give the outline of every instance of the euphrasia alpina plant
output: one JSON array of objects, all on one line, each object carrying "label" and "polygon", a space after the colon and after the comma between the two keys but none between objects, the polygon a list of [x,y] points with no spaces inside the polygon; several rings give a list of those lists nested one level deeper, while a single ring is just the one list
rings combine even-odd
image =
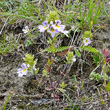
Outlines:
[{"label": "euphrasia alpina plant", "polygon": [[91,43],[92,35],[90,31],[85,31],[83,36],[82,37],[84,46],[87,46]]},{"label": "euphrasia alpina plant", "polygon": [[23,77],[21,76],[25,75],[29,76],[37,74],[39,70],[40,69],[35,67],[37,63],[37,58],[35,61],[34,59],[34,55],[26,54],[24,58],[22,59],[24,59],[24,63],[21,64],[21,69],[20,67],[17,71],[18,75],[18,77]]},{"label": "euphrasia alpina plant", "polygon": [[65,28],[66,26],[60,23],[62,22],[59,20],[59,18],[58,14],[54,11],[50,11],[49,15],[47,16],[46,21],[43,22],[42,25],[39,25],[38,28],[40,32],[46,32],[50,34],[51,36],[52,37],[48,38],[48,41],[47,41],[49,45],[49,47],[44,50],[46,51],[53,54],[54,56],[57,51],[58,51],[59,47],[56,47],[56,44],[54,43],[56,43],[58,38],[56,37],[60,34],[66,34],[64,35],[68,36],[69,31],[65,30]]}]

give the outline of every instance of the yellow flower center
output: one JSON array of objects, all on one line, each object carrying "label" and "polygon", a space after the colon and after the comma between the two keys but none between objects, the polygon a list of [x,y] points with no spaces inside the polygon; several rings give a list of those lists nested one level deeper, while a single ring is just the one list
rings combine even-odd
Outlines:
[{"label": "yellow flower center", "polygon": [[21,70],[24,72],[27,70],[25,69]]},{"label": "yellow flower center", "polygon": [[88,43],[88,40],[85,40],[85,43]]},{"label": "yellow flower center", "polygon": [[44,27],[45,30],[47,27]]},{"label": "yellow flower center", "polygon": [[60,28],[60,26],[56,25],[57,28]]},{"label": "yellow flower center", "polygon": [[28,32],[30,30],[27,29],[24,31]]},{"label": "yellow flower center", "polygon": [[55,30],[53,29],[51,29],[51,32],[55,32]]}]

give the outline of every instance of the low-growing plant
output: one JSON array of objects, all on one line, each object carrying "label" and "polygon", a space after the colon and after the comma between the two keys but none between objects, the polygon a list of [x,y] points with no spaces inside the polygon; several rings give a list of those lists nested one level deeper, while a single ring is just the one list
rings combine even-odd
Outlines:
[{"label": "low-growing plant", "polygon": [[[51,2],[48,0],[43,0],[39,1],[38,0],[36,4],[35,3],[28,0],[24,0],[22,4],[19,0],[19,3],[13,12],[9,11],[1,10],[0,15],[1,15],[5,17],[10,17],[9,21],[10,25],[17,21],[16,20],[21,18],[27,20],[34,22],[31,24],[36,25],[34,29],[31,30],[28,25],[22,28],[23,34],[29,36],[25,38],[25,47],[29,47],[28,46],[33,44],[34,43],[38,43],[33,39],[36,38],[39,32],[43,34],[44,33],[48,36],[44,36],[46,40],[45,45],[46,43],[46,48],[44,48],[43,52],[44,56],[46,52],[47,57],[47,61],[42,71],[42,78],[48,79],[49,84],[48,87],[44,87],[46,91],[51,91],[51,98],[55,98],[57,102],[59,99],[59,95],[57,94],[59,91],[64,94],[64,96],[68,99],[71,104],[72,108],[66,108],[64,109],[73,110],[79,110],[80,106],[76,107],[75,105],[66,93],[66,88],[68,87],[65,80],[64,79],[69,76],[70,71],[74,65],[78,60],[78,63],[84,63],[87,61],[83,58],[86,57],[83,53],[91,53],[93,57],[93,63],[95,63],[97,67],[92,71],[90,75],[90,79],[93,80],[93,79],[97,81],[103,80],[103,84],[108,93],[110,90],[110,82],[108,82],[110,78],[109,77],[107,73],[110,71],[109,66],[110,57],[109,59],[110,51],[107,49],[103,49],[102,53],[101,53],[95,48],[91,47],[93,36],[92,31],[91,31],[94,25],[98,23],[98,21],[102,14],[103,12],[108,18],[108,15],[104,8],[104,6],[105,0],[99,0],[93,1],[95,0],[88,0],[90,1],[85,0],[84,4],[79,0],[73,2],[73,6],[70,1],[71,0],[66,1],[66,0],[62,2],[62,5],[61,10],[57,8],[56,9],[56,4],[57,0],[56,1],[52,0]],[[31,78],[32,75],[37,75],[39,71],[39,68],[35,68],[37,67],[37,59],[34,58],[34,55],[29,54],[25,54],[25,55],[24,59],[23,57],[24,63],[21,64],[21,69],[20,67],[17,71],[18,77],[22,77],[26,75]],[[14,48],[18,48],[14,45],[14,41],[10,41],[9,43],[6,42],[6,38],[4,40],[0,42],[0,53],[4,55],[10,52],[13,52]],[[63,65],[60,70],[60,74],[58,75],[57,79],[53,79],[53,75],[52,73],[54,69],[55,63],[57,63],[58,57],[63,58]],[[79,92],[77,92],[78,88],[78,80],[77,80],[75,75],[72,76],[73,81],[72,86],[74,86],[76,91],[79,97]],[[62,40],[68,38],[72,39],[71,44],[65,45],[64,43],[64,46],[59,42],[60,38]],[[83,31],[85,33],[80,37],[82,38],[78,38],[77,33],[82,34]],[[78,45],[75,44],[73,40],[76,39],[77,37],[78,43],[79,41]],[[10,3],[6,6],[3,4],[6,8],[10,8]],[[44,7],[41,9],[39,6],[44,3]],[[35,36],[34,34],[33,36],[33,30],[37,31]],[[99,72],[97,72],[97,70],[100,66],[101,68]],[[15,40],[15,44],[17,43]],[[3,0],[2,3],[4,3]],[[1,2],[0,5],[1,7]],[[82,102],[81,105],[83,104]]]},{"label": "low-growing plant", "polygon": [[29,75],[27,76],[36,75],[38,72],[39,70],[40,69],[35,67],[37,63],[37,58],[35,61],[34,59],[34,55],[26,54],[24,58],[22,59],[24,59],[24,63],[22,63],[21,68],[18,69],[17,74],[18,72],[18,77],[22,77],[24,75]]}]

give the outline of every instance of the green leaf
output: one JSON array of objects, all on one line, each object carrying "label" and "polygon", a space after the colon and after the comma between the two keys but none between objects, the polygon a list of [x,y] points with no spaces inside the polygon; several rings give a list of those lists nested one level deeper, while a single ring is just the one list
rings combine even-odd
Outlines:
[{"label": "green leaf", "polygon": [[88,38],[92,39],[92,35],[91,31],[85,31],[83,37],[82,35],[82,39]]},{"label": "green leaf", "polygon": [[36,74],[39,72],[39,68],[38,67],[35,71],[35,75]]},{"label": "green leaf", "polygon": [[106,80],[109,80],[109,76],[105,73],[102,77]]},{"label": "green leaf", "polygon": [[72,75],[73,82],[76,83],[77,83],[76,75]]},{"label": "green leaf", "polygon": [[63,82],[60,84],[60,87],[64,89],[67,85]]},{"label": "green leaf", "polygon": [[102,98],[100,101],[101,105],[105,105],[105,102]]},{"label": "green leaf", "polygon": [[32,41],[31,40],[27,40],[25,44],[25,47],[27,47],[32,44]]},{"label": "green leaf", "polygon": [[98,65],[102,60],[103,58],[103,55],[100,53],[95,53],[92,55],[94,62],[95,63]]},{"label": "green leaf", "polygon": [[8,103],[10,99],[13,94],[11,94],[13,93],[9,94],[8,98],[7,98],[3,107],[3,110],[6,110],[7,103]]},{"label": "green leaf", "polygon": [[70,46],[64,46],[57,48],[56,52],[60,52],[70,48]]},{"label": "green leaf", "polygon": [[68,63],[72,63],[73,56],[74,58],[73,52],[69,51],[67,54],[66,59],[68,62]]},{"label": "green leaf", "polygon": [[79,48],[89,52],[95,53],[100,52],[98,50],[92,47],[88,46],[82,46]]},{"label": "green leaf", "polygon": [[80,58],[81,56],[80,52],[76,49],[75,48],[75,52],[76,56]]},{"label": "green leaf", "polygon": [[47,42],[48,42],[49,45],[50,43],[52,46],[52,41],[49,37]]},{"label": "green leaf", "polygon": [[54,54],[55,53],[57,49],[54,45],[54,44],[45,49],[45,51],[50,52],[48,53],[53,53]]},{"label": "green leaf", "polygon": [[48,73],[45,69],[41,72],[43,73],[43,77],[48,77]]},{"label": "green leaf", "polygon": [[96,75],[96,81],[99,81],[101,78],[101,76],[98,72]]},{"label": "green leaf", "polygon": [[91,72],[90,76],[90,80],[93,80],[95,78],[96,74],[95,72]]},{"label": "green leaf", "polygon": [[105,87],[106,90],[109,91],[110,91],[110,80]]},{"label": "green leaf", "polygon": [[46,48],[45,51],[50,52],[51,52],[51,49],[50,48]]},{"label": "green leaf", "polygon": [[69,96],[65,93],[65,89],[62,88],[58,88],[58,90],[64,94],[64,95],[68,100],[71,104],[74,109],[74,105],[72,101]]}]

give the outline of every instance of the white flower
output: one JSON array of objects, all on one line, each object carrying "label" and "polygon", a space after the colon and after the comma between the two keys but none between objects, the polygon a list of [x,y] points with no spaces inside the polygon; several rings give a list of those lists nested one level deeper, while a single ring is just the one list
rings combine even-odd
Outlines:
[{"label": "white flower", "polygon": [[38,28],[40,32],[45,32],[49,27],[48,21],[44,21],[42,24],[44,25],[39,25]]},{"label": "white flower", "polygon": [[50,25],[53,25],[53,21],[50,21]]},{"label": "white flower", "polygon": [[22,76],[27,74],[28,70],[26,64],[24,63],[22,63],[21,68],[18,69],[17,74],[18,72],[18,77],[22,77]]},{"label": "white flower", "polygon": [[28,63],[27,65],[28,69],[30,66]]},{"label": "white flower", "polygon": [[65,34],[68,38],[68,35],[69,31],[62,30],[61,33]]},{"label": "white flower", "polygon": [[61,25],[61,21],[59,20],[55,20],[55,25],[54,23],[53,28],[58,30],[60,32],[64,30],[65,29],[65,25]]},{"label": "white flower", "polygon": [[91,43],[91,40],[89,38],[85,38],[83,41],[84,45],[87,46]]},{"label": "white flower", "polygon": [[76,58],[77,57],[73,56],[72,61],[75,62],[76,62]]},{"label": "white flower", "polygon": [[72,24],[71,29],[75,29],[75,26],[73,25]]},{"label": "white flower", "polygon": [[28,33],[29,31],[29,27],[27,26],[23,29],[22,30],[24,33]]}]

